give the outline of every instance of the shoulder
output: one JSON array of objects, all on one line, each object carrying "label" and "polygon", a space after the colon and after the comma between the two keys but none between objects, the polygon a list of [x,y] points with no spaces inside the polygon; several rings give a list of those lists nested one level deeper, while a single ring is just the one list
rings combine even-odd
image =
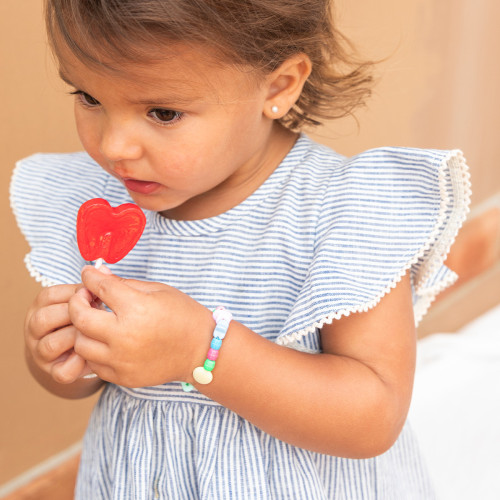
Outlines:
[{"label": "shoulder", "polygon": [[293,190],[299,203],[317,211],[319,215],[318,224],[332,222],[340,218],[352,218],[370,220],[370,215],[379,214],[385,218],[389,216],[411,216],[412,211],[418,212],[420,216],[435,218],[441,211],[442,205],[455,199],[465,205],[468,180],[467,168],[462,153],[458,150],[439,150],[397,147],[384,147],[371,149],[350,157],[343,156],[324,145],[316,143],[306,136],[301,136],[299,144],[302,151],[298,157],[286,188]]},{"label": "shoulder", "polygon": [[11,178],[10,191],[11,203],[15,213],[32,213],[57,210],[60,214],[71,213],[78,209],[83,202],[91,198],[100,197],[116,197],[118,192],[118,203],[122,198],[126,198],[126,191],[119,182],[102,169],[87,153],[81,152],[75,153],[38,153],[21,160],[17,163]]},{"label": "shoulder", "polygon": [[350,157],[342,156],[334,152],[328,152],[328,148],[322,146],[314,148],[317,167],[323,172],[329,173],[331,187],[336,183],[349,181],[349,187],[354,189],[371,186],[375,188],[401,183],[408,185],[425,185],[434,186],[450,167],[454,163],[463,163],[462,153],[458,150],[438,150],[396,147],[381,147],[368,150]]},{"label": "shoulder", "polygon": [[322,212],[327,216],[334,211],[355,212],[353,216],[370,218],[378,214],[386,220],[394,218],[394,222],[401,217],[410,218],[413,213],[423,217],[437,217],[442,210],[444,204],[457,197],[462,198],[467,189],[467,169],[462,153],[458,150],[437,150],[395,147],[385,147],[368,150],[355,156],[343,158],[331,172],[323,194]]},{"label": "shoulder", "polygon": [[371,309],[409,270],[414,290],[415,316],[418,323],[437,293],[453,282],[456,276],[442,265],[457,233],[466,216],[470,200],[470,186],[468,170],[464,157],[459,150],[448,151],[390,147],[373,149],[349,158],[321,153],[322,158],[330,157],[326,164],[319,162],[324,182],[318,189],[316,198],[321,200],[317,208],[314,231],[314,249],[303,290],[282,332],[283,338],[297,339],[323,325],[350,313]]},{"label": "shoulder", "polygon": [[459,150],[442,150],[396,147],[382,147],[370,149],[349,157],[338,153],[327,146],[316,142],[302,134],[296,149],[297,160],[293,173],[296,178],[300,178],[307,182],[317,182],[323,187],[323,191],[341,185],[343,190],[354,190],[371,186],[375,187],[401,182],[409,186],[421,184],[434,187],[450,168],[458,167],[464,162],[462,154]]},{"label": "shoulder", "polygon": [[96,173],[100,170],[99,166],[87,153],[83,152],[61,153],[36,153],[18,161],[16,167],[21,170],[27,170],[33,173],[39,172],[42,177],[44,173],[54,172],[52,173],[60,173],[64,172],[75,175],[88,173]]},{"label": "shoulder", "polygon": [[65,154],[35,154],[18,162],[12,176],[10,188],[10,198],[12,209],[19,227],[31,248],[31,252],[26,258],[26,263],[31,274],[44,284],[65,283],[78,282],[80,270],[83,264],[76,243],[75,226],[77,214],[81,204],[91,198],[102,197],[114,204],[123,203],[122,199],[128,200],[126,191],[119,182],[108,174],[85,153],[69,153]]},{"label": "shoulder", "polygon": [[40,194],[44,199],[48,197],[53,199],[73,197],[74,195],[85,198],[87,193],[92,195],[105,181],[106,174],[85,152],[57,154],[38,153],[21,160],[16,164],[11,183],[11,194],[15,197],[28,193],[30,198],[37,198]]}]

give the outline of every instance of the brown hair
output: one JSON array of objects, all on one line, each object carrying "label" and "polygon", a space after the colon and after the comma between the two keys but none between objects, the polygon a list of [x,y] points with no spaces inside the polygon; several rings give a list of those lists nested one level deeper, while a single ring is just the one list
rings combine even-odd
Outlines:
[{"label": "brown hair", "polygon": [[331,0],[46,0],[46,22],[51,45],[57,56],[58,40],[62,40],[79,59],[88,63],[109,66],[100,55],[107,54],[117,61],[148,60],[147,45],[160,48],[165,41],[208,44],[226,60],[238,64],[251,65],[265,74],[271,72],[293,54],[306,53],[312,61],[312,71],[297,102],[287,115],[280,120],[290,129],[298,129],[305,125],[318,125],[322,119],[338,118],[351,113],[369,95],[372,81],[371,63],[358,61],[354,56],[351,44],[334,28]]}]

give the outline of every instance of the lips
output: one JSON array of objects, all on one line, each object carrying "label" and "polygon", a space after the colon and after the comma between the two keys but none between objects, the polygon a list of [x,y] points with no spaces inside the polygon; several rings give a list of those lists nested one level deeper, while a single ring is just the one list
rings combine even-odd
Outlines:
[{"label": "lips", "polygon": [[122,179],[127,189],[134,192],[142,194],[151,194],[157,190],[162,186],[158,183],[149,181],[144,181],[132,179]]}]

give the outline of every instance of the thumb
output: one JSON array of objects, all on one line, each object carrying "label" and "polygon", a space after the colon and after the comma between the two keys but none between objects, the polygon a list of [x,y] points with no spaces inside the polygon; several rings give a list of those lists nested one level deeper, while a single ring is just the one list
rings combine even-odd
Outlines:
[{"label": "thumb", "polygon": [[169,286],[165,284],[156,282],[151,282],[132,279],[123,279],[124,283],[134,290],[145,293],[150,293],[165,290],[165,288],[169,288]]},{"label": "thumb", "polygon": [[[129,286],[133,289],[142,292],[148,293],[162,290],[167,286],[161,283],[144,281],[132,279],[120,278],[122,282]],[[113,275],[112,271],[104,264],[97,268],[101,272],[106,275]]]},{"label": "thumb", "polygon": [[115,312],[119,311],[122,306],[127,308],[130,303],[139,299],[138,295],[138,291],[127,284],[129,280],[120,277],[101,270],[103,266],[98,270],[91,266],[85,266],[82,271],[82,282],[84,286],[93,296],[98,298]]}]

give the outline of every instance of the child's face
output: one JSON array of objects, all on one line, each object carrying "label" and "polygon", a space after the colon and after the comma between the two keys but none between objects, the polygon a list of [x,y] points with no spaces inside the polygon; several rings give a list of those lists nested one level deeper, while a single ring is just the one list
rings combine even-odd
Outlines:
[{"label": "child's face", "polygon": [[248,71],[216,62],[207,55],[181,46],[175,55],[150,64],[132,64],[124,66],[120,73],[89,68],[66,50],[61,60],[61,76],[76,89],[75,114],[78,132],[84,148],[100,166],[123,183],[136,203],[146,209],[163,212],[171,218],[188,219],[204,218],[223,212],[243,200],[260,185],[286,153],[270,146],[272,134],[277,133],[273,121],[265,116],[264,109],[270,90],[265,81],[260,86]]}]

